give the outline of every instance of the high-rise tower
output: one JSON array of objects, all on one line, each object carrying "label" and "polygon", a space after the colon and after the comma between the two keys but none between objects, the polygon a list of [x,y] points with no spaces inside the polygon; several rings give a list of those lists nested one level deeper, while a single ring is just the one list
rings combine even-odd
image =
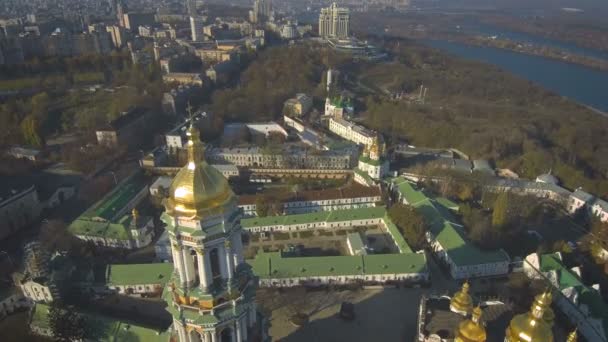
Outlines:
[{"label": "high-rise tower", "polygon": [[169,197],[164,201],[165,211],[160,218],[166,223],[171,242],[175,270],[172,280],[168,283],[164,299],[169,303],[168,308],[173,317],[173,332],[177,340],[181,342],[199,341],[204,342],[233,342],[252,341],[259,331],[254,300],[256,286],[251,272],[243,260],[240,219],[240,215],[236,198],[227,181],[217,170],[206,163],[198,129],[191,127],[188,132],[188,163],[176,175],[170,187]]},{"label": "high-rise tower", "polygon": [[339,8],[335,2],[330,7],[321,9],[319,20],[319,35],[324,38],[334,38],[343,39],[348,38],[350,27],[349,23],[350,19],[349,8]]}]

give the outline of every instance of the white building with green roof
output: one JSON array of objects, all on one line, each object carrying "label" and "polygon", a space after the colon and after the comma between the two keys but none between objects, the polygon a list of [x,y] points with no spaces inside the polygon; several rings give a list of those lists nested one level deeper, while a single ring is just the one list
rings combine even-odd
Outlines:
[{"label": "white building with green roof", "polygon": [[421,191],[417,190],[413,184],[401,177],[391,180],[390,188],[396,194],[398,202],[412,206],[423,215],[430,228],[426,233],[426,239],[436,257],[448,266],[451,276],[455,279],[468,279],[478,277],[504,275],[509,273],[510,258],[506,252],[502,249],[491,251],[482,250],[467,239],[463,227],[455,221],[449,209],[440,203],[454,207],[451,201],[444,199],[433,199],[428,197]]},{"label": "white building with green roof", "polygon": [[554,302],[558,307],[570,320],[572,324],[576,325],[579,333],[584,336],[587,341],[608,341],[608,307],[604,301],[598,287],[585,285],[581,279],[580,269],[576,268],[570,269],[564,265],[561,254],[557,253],[541,255],[534,253],[527,256],[523,264],[524,271],[529,278],[548,281],[560,295],[554,296]]},{"label": "white building with green roof", "polygon": [[429,275],[425,255],[421,253],[391,254],[344,256],[300,257],[285,257],[280,252],[266,253],[257,253],[255,258],[248,261],[254,272],[259,278],[260,286],[271,287],[313,286],[328,285],[342,285],[351,283],[370,284],[381,284],[389,282],[414,283],[429,281]]},{"label": "white building with green roof", "polygon": [[79,239],[91,242],[96,245],[106,247],[129,249],[141,248],[150,244],[154,236],[154,226],[152,217],[139,216],[135,208],[148,196],[148,186],[140,175],[135,175],[124,181],[70,224],[68,230]]},{"label": "white building with green roof", "polygon": [[116,264],[108,265],[106,272],[106,286],[111,290],[119,294],[132,295],[160,295],[167,282],[170,280],[174,269],[172,263],[152,263],[150,264]]}]

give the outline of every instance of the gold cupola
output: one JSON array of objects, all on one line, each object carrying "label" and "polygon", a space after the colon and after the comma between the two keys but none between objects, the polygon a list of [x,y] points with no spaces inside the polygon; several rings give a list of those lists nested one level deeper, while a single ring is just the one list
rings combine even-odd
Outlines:
[{"label": "gold cupola", "polygon": [[473,310],[471,319],[466,320],[461,322],[456,332],[455,342],[485,342],[487,338],[485,328],[481,322],[482,311],[481,307],[478,306]]},{"label": "gold cupola", "polygon": [[545,319],[545,313],[550,307],[552,300],[552,296],[550,291],[548,291],[535,297],[534,303],[532,305],[531,310],[527,313],[518,315],[514,317],[506,331],[505,342],[554,342],[551,325],[548,324]]},{"label": "gold cupola", "polygon": [[188,155],[188,163],[176,175],[169,189],[169,196],[164,203],[167,213],[173,216],[178,216],[193,219],[199,219],[212,214],[216,214],[215,210],[235,197],[226,179],[220,172],[206,162],[204,156],[204,148],[200,140],[200,135],[199,130],[192,125],[188,131],[189,140],[187,145]]},{"label": "gold cupola", "polygon": [[460,291],[456,292],[452,298],[450,302],[450,311],[461,314],[467,316],[471,311],[473,307],[473,303],[472,298],[469,293],[469,289],[470,287],[468,281],[463,284],[463,285]]},{"label": "gold cupola", "polygon": [[577,335],[577,331],[576,329],[570,333],[567,339],[567,342],[577,342],[578,340]]}]

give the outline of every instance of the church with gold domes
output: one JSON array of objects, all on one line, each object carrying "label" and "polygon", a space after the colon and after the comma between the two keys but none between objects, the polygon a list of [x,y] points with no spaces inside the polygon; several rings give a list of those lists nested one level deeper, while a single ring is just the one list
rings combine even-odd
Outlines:
[{"label": "church with gold domes", "polygon": [[[536,296],[529,311],[518,315],[513,316],[510,307],[504,304],[497,302],[475,304],[470,292],[470,284],[466,281],[459,290],[452,297],[444,296],[436,296],[424,297],[421,301],[419,315],[417,342],[480,342],[493,341],[516,342],[554,342],[554,313],[551,308],[552,296],[550,290]],[[567,341],[577,341],[577,334],[575,330],[567,336]]]},{"label": "church with gold domes", "polygon": [[236,197],[222,174],[206,162],[198,129],[191,127],[188,132],[188,163],[176,175],[170,187],[169,197],[164,200],[165,211],[161,216],[170,237],[174,268],[174,273],[163,294],[173,319],[172,329],[172,340],[182,342],[240,342],[262,340],[260,322],[254,301],[256,286],[253,275],[243,260],[242,231]]}]

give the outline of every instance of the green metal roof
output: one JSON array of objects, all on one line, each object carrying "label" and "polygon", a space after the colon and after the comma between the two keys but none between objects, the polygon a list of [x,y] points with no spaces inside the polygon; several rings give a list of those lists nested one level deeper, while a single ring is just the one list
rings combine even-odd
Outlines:
[{"label": "green metal roof", "polygon": [[402,177],[397,177],[391,181],[397,186],[397,190],[400,194],[401,198],[405,200],[408,204],[413,205],[426,199],[426,196],[421,191],[417,191],[413,186],[411,182]]},{"label": "green metal roof", "polygon": [[413,253],[413,251],[404,238],[399,230],[396,226],[392,221],[387,212],[384,218],[384,222],[390,235],[392,236],[393,240],[400,250],[401,253]]},{"label": "green metal roof", "polygon": [[579,303],[584,304],[589,308],[592,317],[602,320],[602,325],[605,333],[608,332],[608,307],[599,292],[593,288],[585,285],[578,275],[564,265],[558,254],[547,254],[539,256],[540,272],[547,272],[554,271],[557,276],[556,280],[560,291],[569,288],[575,288],[579,295]]},{"label": "green metal roof", "polygon": [[375,160],[367,156],[361,155],[361,158],[360,156],[359,161],[375,166],[377,166],[381,165],[384,161],[381,159]]},{"label": "green metal roof", "polygon": [[117,264],[109,265],[106,272],[106,277],[108,285],[131,285],[154,284],[165,284],[170,278],[173,271],[173,264],[169,263],[153,263],[151,264]]},{"label": "green metal roof", "polygon": [[142,177],[138,176],[132,176],[120,184],[111,192],[90,208],[85,213],[86,216],[100,218],[109,221],[114,220],[117,212],[124,208],[146,185]]},{"label": "green metal roof", "polygon": [[266,253],[261,252],[252,260],[246,260],[252,268],[254,273],[261,278],[272,279],[306,277],[361,275],[386,274],[415,273],[426,271],[426,259],[424,254],[411,253],[407,254],[385,254],[358,256],[301,257],[284,257],[280,252]]},{"label": "green metal roof", "polygon": [[284,225],[309,224],[323,222],[338,222],[350,220],[356,220],[382,218],[385,216],[386,210],[382,205],[377,207],[361,208],[345,210],[325,211],[302,214],[277,216],[257,217],[245,219],[241,219],[241,225],[246,228],[261,226]]},{"label": "green metal roof", "polygon": [[368,185],[372,185],[373,183],[373,179],[365,172],[364,172],[358,168],[356,168],[352,171],[363,178],[367,184]]},{"label": "green metal roof", "polygon": [[[480,249],[472,243],[466,240],[464,232],[454,224],[455,220],[449,209],[443,206],[438,200],[430,199],[421,191],[416,190],[410,182],[398,178],[392,181],[398,186],[400,192],[407,202],[423,215],[430,228],[431,233],[446,251],[452,261],[457,265],[472,265],[505,261],[510,259],[504,250],[486,251]],[[448,204],[453,202],[444,199],[443,202]]]},{"label": "green metal roof", "polygon": [[456,211],[460,210],[459,209],[459,205],[456,203],[447,198],[443,197],[439,197],[435,199],[435,200],[444,207],[451,210]]}]

